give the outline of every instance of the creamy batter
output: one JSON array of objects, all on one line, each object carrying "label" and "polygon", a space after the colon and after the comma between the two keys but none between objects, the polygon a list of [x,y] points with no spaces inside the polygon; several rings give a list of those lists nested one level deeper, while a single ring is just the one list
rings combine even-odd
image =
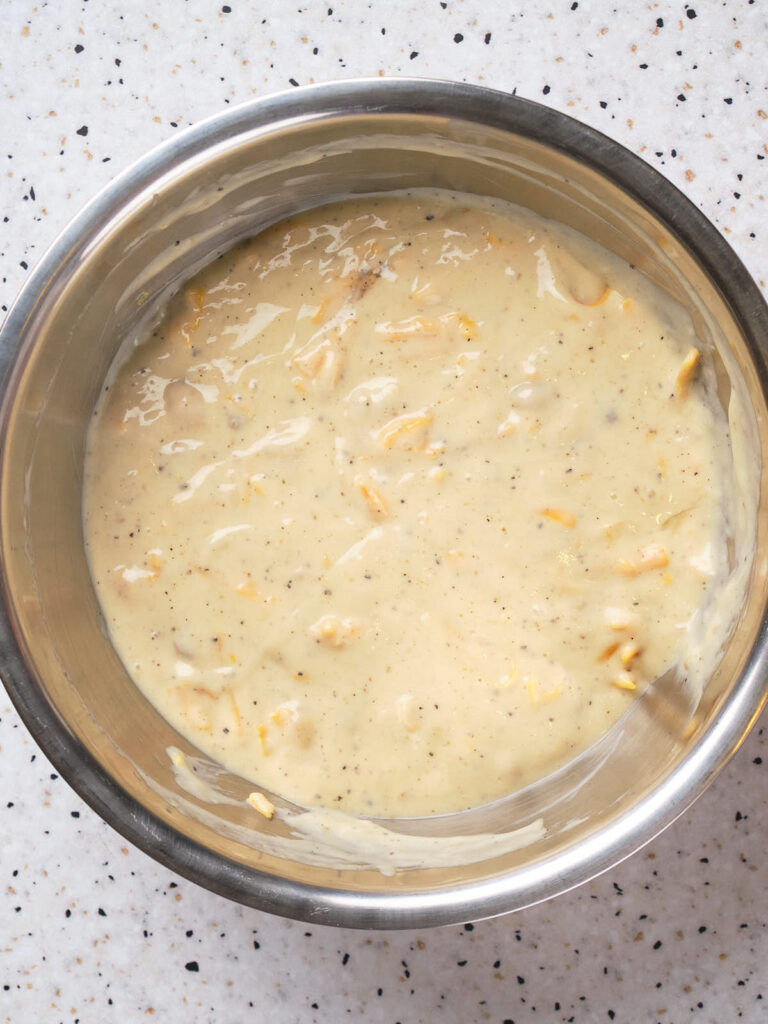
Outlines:
[{"label": "creamy batter", "polygon": [[710,371],[686,314],[637,273],[575,233],[509,205],[438,193],[370,198],[318,209],[276,226],[212,263],[177,295],[163,320],[120,360],[95,411],[86,466],[85,531],[93,578],[117,649],[135,681],[169,721],[206,753],[259,787],[303,804],[392,817],[459,810],[505,795],[560,766],[601,736],[651,680],[671,668],[683,679],[707,673],[692,638],[711,627],[726,635],[731,615],[707,616],[728,572],[724,487],[729,448],[727,422],[705,387]]}]

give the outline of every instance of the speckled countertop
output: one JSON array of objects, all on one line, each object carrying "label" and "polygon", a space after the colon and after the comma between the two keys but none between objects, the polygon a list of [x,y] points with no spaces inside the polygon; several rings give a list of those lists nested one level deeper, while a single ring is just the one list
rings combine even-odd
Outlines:
[{"label": "speckled countertop", "polygon": [[[307,927],[239,907],[193,886],[127,846],[82,803],[39,753],[3,693],[0,706],[0,1020],[14,1022],[178,1021],[235,1024],[242,1021],[508,1022],[758,1022],[768,1017],[768,718],[762,720],[704,798],[651,845],[593,883],[543,905],[498,920],[430,931],[382,934]],[[28,271],[64,224],[114,173],[183,126],[253,96],[333,77],[404,74],[458,79],[506,89],[568,112],[616,138],[665,173],[720,227],[762,286],[768,276],[768,9],[760,0],[649,4],[632,0],[560,0],[501,3],[452,0],[323,0],[298,4],[162,0],[112,2],[1,0],[0,22],[0,309],[5,312]]]}]

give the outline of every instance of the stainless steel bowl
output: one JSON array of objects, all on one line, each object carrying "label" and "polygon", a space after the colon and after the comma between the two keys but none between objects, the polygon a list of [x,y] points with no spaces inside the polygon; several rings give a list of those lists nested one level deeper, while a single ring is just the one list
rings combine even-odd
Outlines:
[{"label": "stainless steel bowl", "polygon": [[[29,279],[0,332],[0,366],[4,379],[0,420],[0,516],[3,606],[0,622],[0,673],[21,717],[58,770],[97,812],[133,843],[175,871],[231,899],[282,915],[340,925],[381,928],[427,926],[499,914],[551,897],[601,872],[648,841],[691,803],[741,742],[766,698],[766,500],[768,311],[754,283],[722,237],[668,181],[614,142],[569,118],[533,103],[479,88],[429,81],[373,80],[299,89],[224,112],[156,149],[109,185],[67,228]],[[675,684],[662,680],[588,753],[546,781],[490,806],[442,818],[382,823],[420,851],[393,876],[340,857],[332,835],[312,855],[284,821],[263,819],[238,804],[210,804],[179,787],[165,751],[170,744],[195,754],[134,687],[109,643],[84,556],[81,501],[85,433],[99,390],[120,342],[152,314],[169,290],[234,242],[297,210],[349,196],[419,186],[439,187],[506,198],[583,231],[640,268],[689,307],[704,343],[714,350],[724,399],[733,388],[744,393],[752,409],[761,457],[757,555],[742,619],[693,717]],[[504,851],[483,838],[468,841],[458,864],[445,857],[446,837],[503,834],[536,822],[521,848]],[[218,788],[238,799],[251,788],[241,779],[223,775]]]}]

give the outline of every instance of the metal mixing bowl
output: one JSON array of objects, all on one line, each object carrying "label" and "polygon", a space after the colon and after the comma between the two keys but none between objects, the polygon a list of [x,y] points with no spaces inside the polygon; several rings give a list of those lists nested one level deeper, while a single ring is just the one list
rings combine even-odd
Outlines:
[{"label": "metal mixing bowl", "polygon": [[[648,166],[605,136],[545,107],[500,93],[450,83],[376,79],[300,89],[229,110],[164,143],[115,180],[67,228],[30,277],[0,332],[0,370],[4,379],[0,420],[0,513],[3,607],[0,616],[0,672],[20,716],[58,770],[94,809],[128,839],[168,867],[229,898],[290,917],[358,927],[417,927],[495,915],[548,898],[601,872],[645,843],[685,809],[738,747],[766,697],[766,500],[768,312],[754,283],[722,237],[674,187]],[[675,683],[664,679],[648,691],[601,742],[557,775],[493,805],[442,818],[383,823],[421,852],[390,876],[340,855],[332,834],[312,852],[282,819],[268,821],[239,803],[209,803],[180,788],[165,750],[171,745],[195,755],[132,684],[107,635],[84,556],[81,499],[85,434],[92,410],[119,343],[152,315],[168,291],[233,243],[298,210],[352,195],[421,186],[440,187],[512,200],[582,231],[640,268],[690,309],[703,343],[714,351],[724,400],[733,388],[747,396],[761,457],[757,555],[742,618],[693,716]],[[443,855],[451,836],[502,833],[528,826],[526,842],[505,852],[482,838],[465,842],[464,863]],[[251,787],[242,779],[221,775],[218,789],[239,801]]]}]

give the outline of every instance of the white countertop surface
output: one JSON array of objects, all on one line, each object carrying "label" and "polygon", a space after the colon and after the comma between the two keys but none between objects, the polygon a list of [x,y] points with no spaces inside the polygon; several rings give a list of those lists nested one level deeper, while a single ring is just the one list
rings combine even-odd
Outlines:
[{"label": "white countertop surface", "polygon": [[[336,930],[288,922],[228,902],[177,877],[131,847],[87,808],[45,760],[0,691],[0,1021],[27,1024],[155,1020],[236,1024],[242,1021],[303,1022],[530,1022],[756,1022],[768,1019],[768,720],[764,717],[707,793],[657,840],[599,879],[548,903],[496,920],[428,931],[383,933]],[[716,223],[762,286],[768,276],[768,7],[759,0],[684,3],[583,0],[479,3],[475,0],[330,0],[296,3],[195,0],[78,0],[0,0],[0,317],[5,313],[27,273],[66,222],[114,173],[181,128],[234,103],[299,84],[363,75],[409,75],[450,78],[509,90],[567,112],[612,136],[667,175]]]}]

